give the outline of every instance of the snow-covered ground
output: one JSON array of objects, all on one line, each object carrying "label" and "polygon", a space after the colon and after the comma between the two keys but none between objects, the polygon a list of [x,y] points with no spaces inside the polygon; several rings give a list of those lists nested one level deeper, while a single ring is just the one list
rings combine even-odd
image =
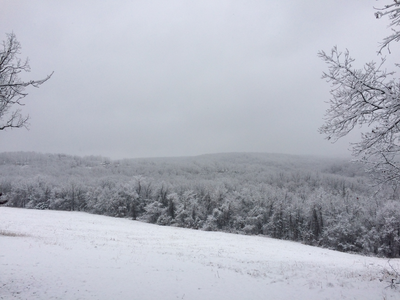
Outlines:
[{"label": "snow-covered ground", "polygon": [[[230,300],[245,299],[400,299],[400,286],[396,289],[386,288],[391,278],[387,271],[392,272],[387,259],[374,258],[342,253],[296,243],[263,237],[199,231],[159,226],[128,220],[75,212],[29,210],[0,207],[0,299],[130,299],[151,300],[185,299],[189,300],[206,299]],[[400,270],[400,260],[391,260],[391,265]]]}]

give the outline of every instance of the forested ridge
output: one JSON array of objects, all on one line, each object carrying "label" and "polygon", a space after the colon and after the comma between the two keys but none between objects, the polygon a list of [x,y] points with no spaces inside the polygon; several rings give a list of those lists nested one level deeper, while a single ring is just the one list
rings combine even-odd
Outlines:
[{"label": "forested ridge", "polygon": [[22,152],[0,153],[0,191],[2,199],[8,199],[8,206],[29,208],[80,211],[139,220],[159,224],[197,229],[263,235],[281,239],[292,240],[342,251],[389,257],[400,257],[400,208],[398,191],[393,186],[374,187],[360,165],[344,159],[257,153],[237,153],[204,155],[193,157],[112,160],[98,156],[83,157],[55,154],[45,154]]}]

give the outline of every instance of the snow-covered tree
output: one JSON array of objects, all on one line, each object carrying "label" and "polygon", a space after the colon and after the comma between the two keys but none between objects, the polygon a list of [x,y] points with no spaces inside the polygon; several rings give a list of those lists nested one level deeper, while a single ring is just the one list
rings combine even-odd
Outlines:
[{"label": "snow-covered tree", "polygon": [[[328,64],[328,72],[324,72],[322,77],[332,84],[331,98],[328,102],[330,106],[326,113],[326,120],[324,125],[320,127],[319,131],[327,136],[327,139],[335,141],[347,135],[356,127],[365,125],[369,128],[362,133],[361,141],[353,144],[353,154],[369,166],[366,170],[370,170],[379,183],[388,183],[396,185],[400,182],[400,81],[393,71],[387,71],[384,58],[378,63],[373,61],[366,64],[361,70],[353,67],[354,59],[350,56],[349,51],[340,52],[335,46],[330,53],[319,52],[320,58]],[[388,16],[391,21],[390,26],[392,30],[392,34],[383,39],[379,52],[385,47],[389,48],[391,42],[400,40],[400,1],[396,0],[377,11],[376,18]]]},{"label": "snow-covered tree", "polygon": [[[139,214],[143,212],[143,207],[135,188],[135,182],[131,180],[131,182],[120,184],[118,187],[117,195],[114,196],[114,198],[118,198],[122,205],[120,203],[119,210],[120,216],[129,216],[135,221]],[[124,208],[124,210],[120,209]]]}]

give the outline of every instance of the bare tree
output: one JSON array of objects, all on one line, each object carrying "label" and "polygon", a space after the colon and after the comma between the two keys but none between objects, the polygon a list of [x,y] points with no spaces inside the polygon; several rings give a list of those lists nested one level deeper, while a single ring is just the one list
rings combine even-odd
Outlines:
[{"label": "bare tree", "polygon": [[25,88],[29,86],[38,87],[49,79],[53,73],[52,73],[45,78],[40,80],[22,81],[19,76],[21,72],[30,72],[29,60],[22,61],[17,57],[20,53],[21,46],[14,33],[7,34],[7,40],[3,42],[3,49],[0,49],[0,130],[4,130],[8,128],[17,128],[26,127],[29,116],[23,116],[20,109],[17,107],[24,105],[21,100],[28,95],[25,91]]},{"label": "bare tree", "polygon": [[[381,58],[379,63],[374,62],[366,63],[362,69],[355,69],[352,65],[354,61],[347,50],[342,54],[335,46],[329,54],[322,51],[317,55],[328,64],[328,72],[324,72],[322,78],[327,80],[332,85],[331,98],[328,102],[330,106],[325,115],[325,124],[319,128],[319,132],[326,135],[328,140],[336,141],[349,133],[356,127],[368,127],[361,136],[361,141],[353,144],[353,155],[359,158],[359,160],[367,164],[367,171],[371,172],[380,184],[387,183],[397,186],[400,182],[400,79],[395,77],[395,72],[389,72],[384,68],[385,58]],[[393,41],[400,41],[400,32],[398,28],[400,24],[400,0],[396,0],[391,4],[387,5],[376,12],[376,17],[388,16],[391,21],[390,26],[393,33],[384,39],[380,47],[378,54]],[[400,67],[397,63],[395,67]]]}]

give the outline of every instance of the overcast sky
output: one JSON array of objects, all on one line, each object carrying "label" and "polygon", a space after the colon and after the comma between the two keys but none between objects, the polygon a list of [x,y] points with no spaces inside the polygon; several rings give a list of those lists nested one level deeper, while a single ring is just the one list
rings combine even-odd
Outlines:
[{"label": "overcast sky", "polygon": [[349,141],[359,139],[358,133],[333,145],[317,132],[328,105],[330,86],[320,78],[327,66],[316,56],[319,50],[329,51],[335,44],[344,51],[347,47],[360,65],[375,58],[378,42],[389,33],[387,20],[375,20],[373,7],[388,2],[371,0],[305,0],[291,1],[273,0],[253,1],[183,0],[179,1],[81,0],[56,1],[2,0],[0,12],[0,40],[5,40],[7,33],[14,32],[22,47],[21,58],[29,57],[32,71],[24,79],[40,79],[54,71],[53,77],[39,89],[29,88],[23,112],[30,115],[29,130],[17,129],[0,132],[0,151],[31,151],[80,155],[100,155],[112,158],[187,156],[221,152],[266,152],[295,154],[340,155],[349,154]]}]

